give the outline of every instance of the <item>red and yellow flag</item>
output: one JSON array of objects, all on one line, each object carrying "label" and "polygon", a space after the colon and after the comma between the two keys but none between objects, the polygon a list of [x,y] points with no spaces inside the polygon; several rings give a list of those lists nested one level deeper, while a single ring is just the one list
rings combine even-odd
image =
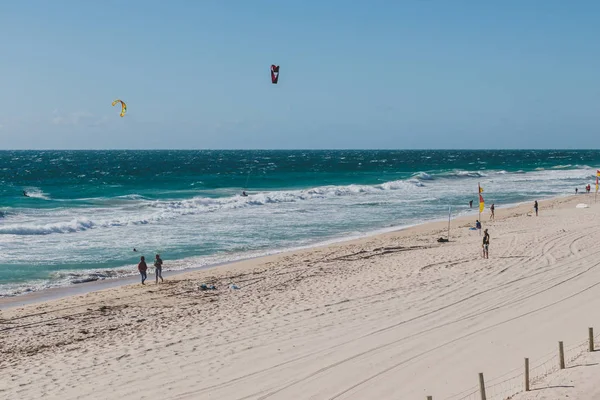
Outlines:
[{"label": "red and yellow flag", "polygon": [[479,211],[481,214],[484,210],[484,200],[481,194],[483,191],[483,189],[480,185],[479,188]]}]

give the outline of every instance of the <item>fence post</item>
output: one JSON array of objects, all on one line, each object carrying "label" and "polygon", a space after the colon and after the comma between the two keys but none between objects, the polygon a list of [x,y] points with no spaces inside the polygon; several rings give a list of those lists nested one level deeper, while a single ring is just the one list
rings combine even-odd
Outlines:
[{"label": "fence post", "polygon": [[564,350],[563,342],[561,341],[559,341],[559,355],[560,365],[560,369],[565,369]]},{"label": "fence post", "polygon": [[484,377],[483,373],[479,373],[479,382],[480,388],[481,400],[486,400],[486,395],[485,388]]},{"label": "fence post", "polygon": [[525,358],[525,390],[526,392],[530,390],[529,371],[529,358]]},{"label": "fence post", "polygon": [[593,327],[590,327],[589,329],[588,327],[589,345],[589,352],[594,352],[594,338]]}]

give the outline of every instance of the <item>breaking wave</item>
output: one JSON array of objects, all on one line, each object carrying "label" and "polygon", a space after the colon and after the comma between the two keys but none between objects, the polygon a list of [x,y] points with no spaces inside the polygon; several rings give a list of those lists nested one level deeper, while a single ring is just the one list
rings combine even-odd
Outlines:
[{"label": "breaking wave", "polygon": [[[326,186],[294,191],[276,191],[256,193],[245,196],[238,195],[220,198],[197,197],[183,200],[157,200],[151,201],[135,194],[126,196],[129,200],[136,201],[136,212],[129,215],[116,218],[106,219],[92,217],[77,217],[70,220],[45,224],[25,223],[0,226],[0,234],[9,235],[36,235],[65,234],[86,231],[92,229],[139,225],[143,225],[176,218],[187,215],[192,215],[230,209],[261,206],[283,203],[304,202],[313,200],[344,196],[359,196],[365,194],[375,194],[390,191],[410,191],[425,185],[417,179],[409,179],[386,182],[379,185],[371,185]],[[95,209],[88,209],[87,212],[93,215]],[[132,206],[131,201],[128,206]]]}]

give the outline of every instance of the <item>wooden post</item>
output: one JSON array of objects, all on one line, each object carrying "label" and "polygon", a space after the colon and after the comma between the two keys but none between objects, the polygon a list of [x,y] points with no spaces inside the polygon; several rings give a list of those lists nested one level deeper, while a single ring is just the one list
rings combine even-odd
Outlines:
[{"label": "wooden post", "polygon": [[483,373],[479,373],[479,382],[480,388],[481,400],[486,400],[486,395],[485,388],[484,377]]},{"label": "wooden post", "polygon": [[559,353],[560,369],[565,369],[564,350],[563,342],[561,341],[559,341]]},{"label": "wooden post", "polygon": [[589,329],[588,327],[589,345],[589,352],[594,352],[594,338],[593,327],[590,327]]},{"label": "wooden post", "polygon": [[529,359],[527,358],[525,358],[525,390],[526,392],[530,390],[529,371]]}]

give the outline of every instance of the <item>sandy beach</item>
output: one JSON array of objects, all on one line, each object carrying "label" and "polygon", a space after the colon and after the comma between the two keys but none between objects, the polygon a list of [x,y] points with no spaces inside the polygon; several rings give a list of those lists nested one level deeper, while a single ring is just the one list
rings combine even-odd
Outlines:
[{"label": "sandy beach", "polygon": [[[496,209],[496,221],[489,221],[487,210],[482,219],[491,236],[490,259],[481,259],[481,234],[468,229],[476,218],[453,219],[450,243],[438,243],[437,238],[446,236],[447,222],[431,223],[401,231],[172,276],[163,285],[155,285],[152,273],[146,286],[137,283],[19,307],[3,308],[0,312],[0,398],[13,399],[329,399],[426,399],[478,399],[478,373],[485,373],[489,399],[501,399],[523,390],[523,358],[530,358],[534,391],[515,395],[519,399],[600,399],[600,392],[590,379],[599,373],[597,353],[586,353],[588,326],[600,333],[600,276],[598,254],[600,205],[593,204],[593,197],[583,195],[540,202],[540,216],[532,215],[532,204]],[[556,372],[557,341],[564,341],[570,369]],[[200,291],[202,283],[217,286],[217,290]],[[576,208],[577,203],[588,203],[590,208]]]}]

